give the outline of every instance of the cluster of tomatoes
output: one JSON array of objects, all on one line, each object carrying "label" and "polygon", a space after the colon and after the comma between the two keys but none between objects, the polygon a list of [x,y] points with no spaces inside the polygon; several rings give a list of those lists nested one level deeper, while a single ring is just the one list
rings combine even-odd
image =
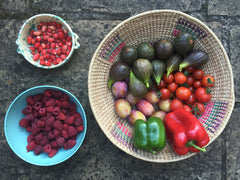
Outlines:
[{"label": "cluster of tomatoes", "polygon": [[205,110],[204,104],[211,100],[211,88],[214,84],[215,80],[211,75],[206,75],[202,69],[198,69],[193,67],[188,67],[181,72],[179,71],[169,74],[170,75],[165,74],[157,88],[161,94],[161,99],[166,99],[171,98],[172,100],[170,106],[170,110],[173,111],[178,108],[183,108],[188,111],[193,113],[195,115],[201,115]]}]

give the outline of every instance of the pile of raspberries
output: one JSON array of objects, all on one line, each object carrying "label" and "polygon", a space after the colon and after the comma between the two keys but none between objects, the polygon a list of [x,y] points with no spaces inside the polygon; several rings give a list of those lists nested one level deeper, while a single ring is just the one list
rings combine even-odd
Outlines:
[{"label": "pile of raspberries", "polygon": [[34,155],[38,155],[43,152],[47,153],[49,157],[53,157],[58,151],[62,147],[66,150],[73,148],[76,144],[76,140],[77,134],[81,132],[84,128],[82,119],[81,114],[77,112],[76,105],[75,103],[70,101],[70,99],[68,95],[58,90],[46,89],[43,94],[38,94],[26,97],[27,105],[22,112],[25,116],[19,122],[20,126],[25,128],[27,132],[31,133],[27,137],[28,146],[27,144],[27,151],[34,151]]}]

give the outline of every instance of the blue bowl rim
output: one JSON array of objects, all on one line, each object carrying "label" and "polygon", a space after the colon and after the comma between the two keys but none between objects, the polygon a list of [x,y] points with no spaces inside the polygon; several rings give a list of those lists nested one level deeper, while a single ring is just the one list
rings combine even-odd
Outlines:
[{"label": "blue bowl rim", "polygon": [[[38,86],[35,86],[28,89],[19,94],[12,102],[8,108],[8,109],[6,113],[4,121],[4,131],[6,139],[8,143],[8,144],[12,150],[18,157],[27,162],[34,165],[43,166],[50,166],[54,165],[59,164],[65,161],[74,155],[76,152],[81,146],[85,138],[87,129],[87,120],[86,116],[85,111],[78,99],[71,93],[68,91],[62,88],[56,86],[50,85],[42,85]],[[40,164],[34,163],[33,163],[30,161],[19,155],[15,150],[9,140],[8,137],[6,130],[7,118],[10,110],[14,103],[24,94],[38,88],[50,88],[48,89],[54,88],[60,90],[65,93],[70,94],[75,101],[79,104],[80,108],[81,110],[82,108],[82,117],[85,122],[83,134],[83,137],[80,142],[78,146],[73,152],[72,154],[67,157],[62,159],[62,160],[55,162],[51,164],[39,163]]]}]

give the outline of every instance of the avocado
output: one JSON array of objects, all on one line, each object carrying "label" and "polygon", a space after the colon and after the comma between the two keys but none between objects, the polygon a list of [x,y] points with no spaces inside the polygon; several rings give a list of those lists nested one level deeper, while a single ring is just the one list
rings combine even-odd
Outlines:
[{"label": "avocado", "polygon": [[122,60],[123,61],[127,63],[128,65],[132,65],[133,63],[137,58],[137,49],[131,46],[125,46],[121,51],[120,57]]},{"label": "avocado", "polygon": [[192,35],[188,33],[184,32],[180,33],[179,33],[175,39],[174,43],[176,52],[180,55],[185,56],[190,53],[193,49],[194,45],[194,39]]},{"label": "avocado", "polygon": [[161,40],[157,42],[155,46],[156,55],[159,60],[165,60],[169,58],[173,53],[173,46],[171,42],[166,40]]},{"label": "avocado", "polygon": [[149,43],[144,42],[144,43],[139,44],[137,48],[138,58],[148,59],[150,61],[154,58],[155,52],[155,51],[152,45]]}]

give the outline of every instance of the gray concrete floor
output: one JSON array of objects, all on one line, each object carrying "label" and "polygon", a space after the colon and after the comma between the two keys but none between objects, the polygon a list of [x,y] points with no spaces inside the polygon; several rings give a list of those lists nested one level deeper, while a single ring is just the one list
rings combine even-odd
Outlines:
[{"label": "gray concrete floor", "polygon": [[[239,48],[240,38],[240,0],[221,0],[201,0],[197,1],[189,0],[170,0],[166,1],[148,0],[122,0],[118,1],[108,0],[83,0],[79,1],[73,0],[53,0],[49,1],[41,0],[0,0],[0,7],[0,93],[0,168],[0,179],[17,179],[21,180],[36,179],[70,179],[114,179],[118,180],[123,179],[217,179],[240,179],[240,144],[238,140],[240,133],[239,129],[240,91],[240,64],[239,60],[240,54]],[[130,156],[113,145],[105,136],[99,127],[92,113],[88,99],[87,82],[89,65],[94,52],[101,41],[113,27],[129,17],[142,12],[156,9],[173,9],[182,11],[195,17],[206,23],[215,33],[221,41],[227,52],[232,65],[234,76],[236,102],[232,115],[224,131],[208,148],[207,153],[200,153],[186,160],[174,163],[160,164],[142,161]],[[49,84],[59,86],[73,93],[82,103],[88,119],[88,128],[86,137],[82,146],[73,157],[58,165],[49,167],[39,167],[27,163],[16,156],[7,144],[4,133],[4,117],[9,105],[18,94],[31,87],[45,84]],[[45,12],[55,14],[65,19],[76,33],[80,36],[81,48],[75,51],[71,61],[62,67],[51,71],[35,68],[16,52],[17,47],[15,43],[20,28],[26,19],[34,15]]]}]

